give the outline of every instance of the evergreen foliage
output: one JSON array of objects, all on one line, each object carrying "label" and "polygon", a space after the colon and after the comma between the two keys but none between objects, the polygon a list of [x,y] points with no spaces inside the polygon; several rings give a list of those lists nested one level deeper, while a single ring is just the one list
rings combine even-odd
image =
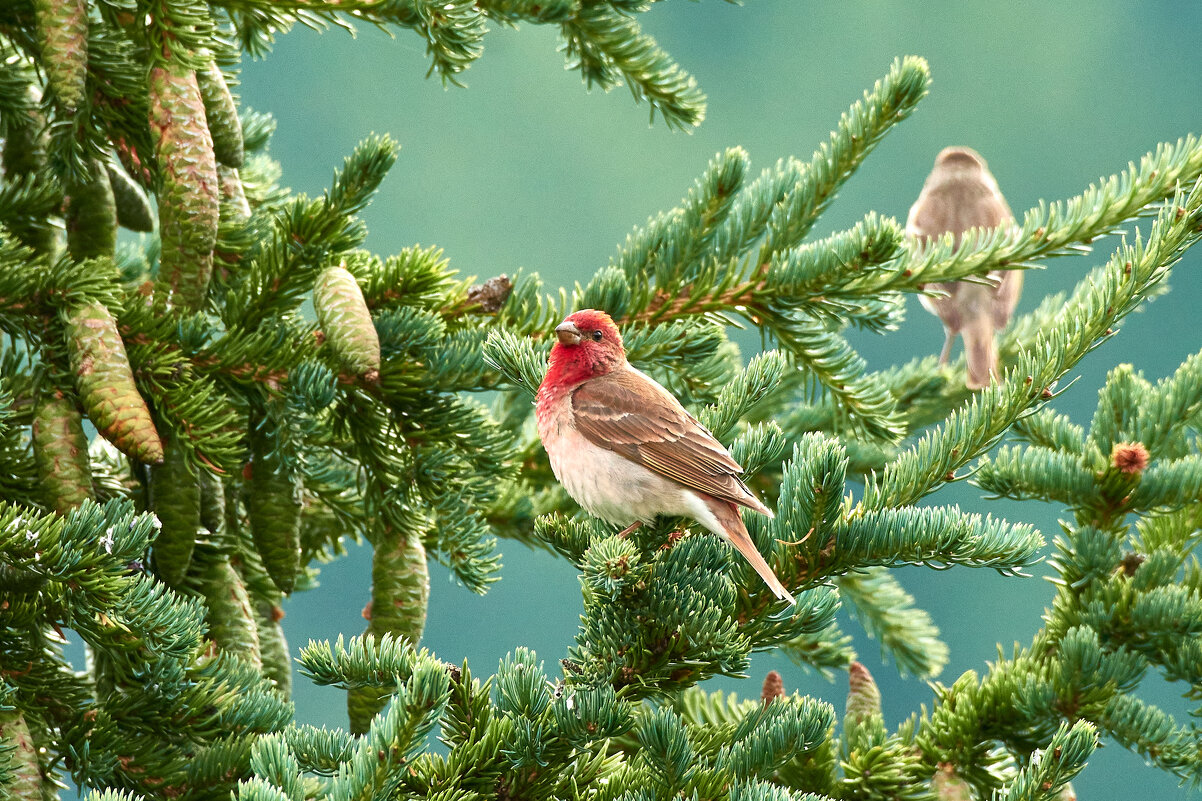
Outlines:
[{"label": "evergreen foliage", "polygon": [[[671,127],[698,125],[706,108],[698,85],[637,25],[642,0],[97,2],[41,0],[8,4],[0,14],[0,331],[0,787],[14,799],[53,798],[66,775],[100,801],[160,799],[588,798],[875,799],[1056,799],[1104,738],[1193,784],[1202,779],[1199,732],[1141,699],[1136,690],[1150,670],[1202,694],[1202,570],[1193,552],[1202,530],[1202,352],[1154,385],[1129,365],[1114,368],[1087,428],[1054,411],[1055,386],[1145,300],[1163,291],[1172,265],[1202,237],[1202,144],[1192,138],[1165,145],[1076,197],[1030,209],[1019,226],[918,246],[895,220],[870,212],[848,230],[810,239],[816,221],[878,143],[928,92],[927,63],[906,56],[852,106],[809,160],[785,159],[755,175],[742,148],[717,153],[679,204],[635,229],[587,285],[547,295],[533,273],[475,284],[455,274],[439,248],[414,246],[386,258],[364,250],[363,211],[398,154],[390,137],[366,138],[316,199],[284,191],[267,149],[273,122],[236,104],[238,57],[263,53],[292,24],[410,28],[426,41],[431,71],[450,83],[481,54],[488,22],[558,24],[568,61],[591,87],[623,82]],[[625,538],[579,511],[555,482],[530,424],[530,396],[543,376],[549,329],[573,308],[602,307],[620,321],[631,361],[669,386],[727,446],[777,513],[746,520],[752,539],[799,602],[786,609],[724,544],[679,520],[660,520]],[[889,731],[880,712],[880,693],[834,620],[842,602],[904,672],[930,678],[948,659],[935,627],[888,569],[906,564],[1018,572],[1038,559],[1045,540],[1033,527],[920,502],[946,483],[967,477],[997,496],[1055,502],[1072,514],[1053,540],[1057,595],[1032,642],[947,686],[936,684],[933,705]],[[871,374],[843,332],[894,330],[906,297],[934,282],[974,278],[1076,252],[1144,215],[1156,219],[1063,297],[1049,298],[1002,337],[1003,377],[975,395],[931,357]],[[431,557],[479,594],[500,577],[497,536],[556,552],[580,572],[584,615],[557,680],[531,651],[517,646],[485,681],[421,649]],[[368,540],[374,553],[367,632],[299,651],[304,675],[347,692],[351,730],[294,725],[280,598],[311,587],[320,562],[340,555],[346,537]],[[775,648],[823,673],[850,672],[846,710],[766,683],[763,699],[738,699],[699,686],[707,677],[745,673],[751,652]],[[729,325],[755,326],[772,347],[745,362],[727,335]],[[90,651],[86,671],[76,671],[61,655],[62,628],[76,631]],[[158,234],[118,247],[117,226]]]}]

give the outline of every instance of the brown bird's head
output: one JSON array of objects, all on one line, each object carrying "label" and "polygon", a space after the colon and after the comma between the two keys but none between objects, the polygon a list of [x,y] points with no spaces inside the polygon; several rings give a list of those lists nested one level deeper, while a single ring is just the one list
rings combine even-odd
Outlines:
[{"label": "brown bird's head", "polygon": [[952,232],[955,246],[959,247],[963,233],[972,228],[994,228],[1010,224],[1013,216],[984,158],[972,148],[961,146],[950,146],[939,152],[932,169],[925,181],[918,200],[912,205],[907,221],[907,233],[922,241],[928,241]]},{"label": "brown bird's head", "polygon": [[575,312],[567,317],[555,330],[557,341],[551,352],[548,377],[553,378],[559,383],[575,383],[595,376],[607,374],[625,363],[625,354],[620,332],[610,316],[604,311],[588,309]]},{"label": "brown bird's head", "polygon": [[988,169],[985,160],[972,148],[961,146],[951,146],[943,149],[936,158],[935,164],[936,168],[943,167],[949,169],[979,171]]}]

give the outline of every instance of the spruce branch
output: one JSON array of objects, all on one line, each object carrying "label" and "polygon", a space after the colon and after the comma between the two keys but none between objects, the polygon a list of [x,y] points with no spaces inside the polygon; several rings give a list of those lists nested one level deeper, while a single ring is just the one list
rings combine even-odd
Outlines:
[{"label": "spruce branch", "polygon": [[[288,25],[409,27],[425,40],[433,71],[452,84],[481,55],[487,21],[556,23],[586,84],[626,84],[673,128],[700,123],[705,96],[635,22],[644,0],[454,0],[99,3],[37,1],[0,14],[0,112],[5,180],[0,181],[0,326],[12,339],[0,355],[0,584],[0,780],[44,796],[61,769],[105,798],[385,798],[633,798],[649,794],[704,798],[928,797],[932,775],[984,797],[1049,798],[1077,772],[1102,733],[1189,781],[1200,776],[1196,733],[1133,695],[1150,670],[1195,692],[1202,681],[1202,572],[1194,558],[1202,468],[1197,456],[1199,357],[1154,386],[1129,367],[1113,371],[1088,431],[1043,406],[1062,377],[1142,301],[1160,292],[1170,265],[1202,235],[1202,146],[1187,138],[1066,202],[1036,207],[1015,230],[917,248],[894,220],[870,212],[849,229],[806,241],[818,218],[878,142],[926,93],[930,75],[922,59],[903,58],[849,111],[808,163],[788,158],[753,178],[742,148],[719,152],[677,207],[650,219],[585,286],[544,295],[537,275],[498,276],[479,288],[454,273],[438,247],[412,246],[387,259],[362,250],[362,212],[397,154],[386,136],[357,147],[321,198],[295,197],[279,187],[280,168],[265,155],[270,118],[238,112],[229,88],[237,48],[261,54]],[[486,408],[464,393],[540,384],[551,325],[578,306],[604,307],[620,319],[631,361],[658,378],[721,437],[778,517],[746,516],[750,537],[799,600],[785,610],[719,540],[665,519],[624,538],[572,509],[530,431],[528,397],[511,391]],[[745,703],[696,688],[708,676],[746,671],[750,651],[778,646],[820,670],[842,669],[855,656],[834,620],[841,598],[905,671],[933,675],[947,658],[932,623],[884,568],[900,564],[989,566],[1010,573],[1032,562],[1042,541],[1032,527],[915,503],[962,471],[1009,429],[1023,442],[982,463],[976,480],[995,492],[1054,501],[1074,512],[1055,541],[1056,598],[1031,646],[936,691],[936,706],[889,732],[871,678],[857,665],[841,731],[828,704],[777,689]],[[903,292],[1074,252],[1159,206],[1160,219],[1065,298],[1048,299],[1003,339],[1004,381],[973,397],[929,357],[872,375],[843,334],[849,324],[882,334],[899,323]],[[497,534],[554,549],[580,570],[584,616],[561,682],[519,647],[483,682],[413,646],[424,628],[428,557],[444,562],[467,588],[480,593],[498,576]],[[301,665],[310,679],[350,691],[355,732],[288,726],[288,651],[279,625],[281,593],[313,584],[311,561],[341,554],[346,535],[375,547],[369,634],[305,648]],[[749,323],[776,348],[743,364],[726,328]],[[76,673],[57,649],[61,625],[75,628],[92,651],[87,673]],[[87,448],[75,396],[102,431],[155,469],[129,463],[100,439]],[[161,235],[116,246],[116,225],[150,230],[157,207]],[[134,425],[104,406],[113,391],[145,412]],[[145,302],[154,268],[180,302]],[[121,364],[97,378],[95,364],[121,346]],[[846,479],[873,468],[859,504]],[[908,450],[901,438],[931,423],[937,426]],[[313,296],[321,332],[298,313]],[[436,726],[446,749],[427,748]]]},{"label": "spruce branch", "polygon": [[798,245],[849,177],[854,173],[884,136],[896,125],[908,117],[929,91],[930,77],[928,62],[919,57],[907,56],[893,61],[888,73],[842,115],[828,142],[822,144],[807,165],[802,167],[800,179],[774,211],[768,234],[757,261],[762,265],[770,256]]},{"label": "spruce branch", "polygon": [[258,739],[255,743],[250,758],[250,767],[257,779],[251,781],[261,781],[291,801],[303,801],[305,796],[300,763],[291,752],[287,738],[283,734],[275,733]]},{"label": "spruce branch", "polygon": [[1055,413],[1045,408],[1035,413],[1019,419],[1015,424],[1013,431],[1021,439],[1032,444],[1068,454],[1083,454],[1085,447],[1084,430],[1078,425],[1073,424],[1066,416]]},{"label": "spruce branch", "polygon": [[539,0],[486,0],[477,4],[489,17],[502,23],[515,25],[520,21],[529,21],[539,23],[555,23],[567,21],[578,13],[581,5],[580,0],[552,0],[546,3]]},{"label": "spruce branch", "polygon": [[1134,245],[1122,244],[1108,263],[1080,283],[1063,308],[1060,324],[1039,336],[1014,367],[1007,370],[1001,383],[982,390],[938,428],[888,465],[880,479],[869,477],[861,507],[868,510],[913,503],[954,476],[954,471],[989,448],[1014,421],[1046,400],[1043,394],[1081,358],[1112,334],[1112,326],[1136,308],[1146,293],[1162,282],[1183,251],[1202,238],[1202,181],[1187,190],[1179,190],[1173,201],[1163,207],[1145,242],[1138,236]]},{"label": "spruce branch", "polygon": [[194,0],[162,0],[148,3],[146,25],[141,32],[150,58],[159,63],[173,62],[190,70],[203,67],[204,61],[204,52],[214,33],[213,20],[207,4]]},{"label": "spruce branch", "polygon": [[282,733],[287,745],[287,750],[297,761],[303,770],[321,775],[331,775],[336,772],[339,764],[349,760],[353,752],[353,738],[342,729],[318,729],[314,727],[292,725]]},{"label": "spruce branch", "polygon": [[1036,499],[1065,502],[1070,507],[1093,495],[1097,477],[1084,463],[1080,456],[1037,446],[1016,449],[1003,446],[993,457],[982,457],[981,465],[974,475],[974,482],[997,497],[1006,497],[1016,499]]},{"label": "spruce branch", "polygon": [[1082,720],[1070,727],[1064,723],[1048,744],[1029,766],[1024,768],[1000,796],[1005,801],[1055,801],[1061,797],[1060,789],[1079,773],[1097,746],[1097,733],[1091,725]]},{"label": "spruce branch", "polygon": [[916,607],[914,599],[900,584],[892,574],[882,568],[871,568],[862,573],[850,573],[839,577],[835,582],[841,596],[850,601],[850,610],[869,635],[880,642],[883,654],[894,657],[900,673],[929,678],[941,673],[948,660],[948,647],[939,637],[939,631],[926,611]]},{"label": "spruce branch", "polygon": [[[1188,781],[1199,780],[1196,734],[1177,725],[1173,718],[1133,694],[1150,664],[1172,681],[1196,682],[1198,653],[1191,632],[1202,629],[1202,599],[1198,582],[1180,576],[1196,540],[1196,503],[1168,513],[1163,508],[1186,504],[1196,482],[1194,456],[1161,458],[1148,472],[1148,450],[1139,442],[1115,442],[1145,431],[1143,414],[1160,408],[1165,396],[1127,366],[1110,371],[1088,434],[1052,412],[1043,413],[1036,442],[1054,442],[1070,430],[1077,454],[1037,444],[1004,450],[978,473],[977,480],[986,488],[1061,502],[1075,510],[1076,526],[1065,523],[1051,563],[1058,573],[1057,593],[1045,626],[1029,649],[1000,660],[980,683],[968,673],[948,691],[930,717],[930,726],[920,726],[919,738],[927,748],[940,741],[939,729],[964,731],[982,725],[959,712],[987,699],[991,706],[990,719],[1018,743],[1031,722],[1051,715],[1093,721],[1099,731]],[[1089,469],[1082,459],[1101,460],[1103,446],[1114,443],[1110,458]],[[980,763],[981,757],[961,753],[951,756],[960,765]],[[1138,514],[1134,537],[1124,518]],[[1160,474],[1145,486],[1143,482],[1154,469]],[[1188,375],[1189,359],[1178,375]],[[1160,382],[1159,391],[1174,383]]]},{"label": "spruce branch", "polygon": [[834,532],[833,555],[820,563],[802,566],[802,574],[808,578],[816,573],[824,575],[841,572],[848,566],[885,565],[907,563],[935,566],[958,564],[975,567],[993,567],[1004,573],[1013,572],[1036,561],[1044,543],[1042,537],[1029,526],[1009,524],[992,518],[963,514],[954,506],[936,509],[912,507],[877,511],[854,515]]},{"label": "spruce branch", "polygon": [[318,269],[333,256],[356,247],[366,233],[361,224],[350,216],[362,210],[395,160],[397,147],[389,137],[376,137],[365,141],[346,159],[342,170],[336,173],[331,187],[321,200],[310,201],[302,198],[292,201],[275,218],[271,236],[253,256],[237,288],[228,294],[222,318],[229,329],[254,328],[268,318],[293,311],[312,287]]},{"label": "spruce branch", "polygon": [[302,673],[319,685],[334,685],[342,687],[367,687],[392,688],[406,681],[413,673],[419,660],[429,656],[426,651],[416,652],[405,642],[388,635],[377,638],[371,634],[346,640],[340,636],[332,646],[329,642],[312,642],[300,652],[299,659]]},{"label": "spruce branch", "polygon": [[856,659],[857,655],[851,644],[853,638],[845,633],[835,624],[822,631],[801,635],[785,643],[780,647],[795,664],[813,669],[828,679],[833,679],[837,672],[845,670],[850,663]]},{"label": "spruce branch", "polygon": [[[1056,212],[1058,219],[1064,220],[1065,229],[1088,234],[1074,245],[1102,234],[1080,221],[1084,217],[1111,214],[1114,208],[1144,209],[1144,214],[1161,207],[1175,185],[1163,185],[1164,195],[1148,199],[1138,178],[1146,167],[1148,175],[1160,174],[1153,165],[1164,166],[1171,174],[1186,178],[1187,188],[1197,175],[1198,144],[1190,137],[1172,146],[1163,145],[1142,159],[1143,167],[1106,179],[1103,187],[1122,187],[1125,194],[1112,206],[1087,204],[1116,197],[1094,189],[1061,204],[1073,212]],[[885,387],[894,398],[906,431],[915,431],[925,425],[942,420],[949,410],[968,400],[970,393],[960,384],[947,378],[959,368],[954,364],[946,372],[933,358],[925,357],[871,376],[872,382]],[[1052,295],[1045,299],[1036,311],[1016,320],[998,344],[1004,363],[1012,363],[1040,333],[1059,326],[1063,321],[1063,297]],[[839,410],[807,400],[790,408],[782,408],[784,430],[790,432],[812,430],[839,432],[846,428],[845,420]],[[889,440],[856,439],[848,443],[855,453],[856,472],[882,468],[895,451]],[[889,270],[866,274],[877,290],[910,287],[913,270],[912,255],[908,258],[893,262]],[[1139,289],[1148,298],[1164,291],[1154,282]],[[967,239],[954,254],[955,260],[966,256],[974,246]],[[782,386],[781,404],[790,398],[787,384]],[[1027,216],[1040,220],[1040,209],[1034,209]],[[1077,292],[1089,284],[1083,281]],[[951,253],[950,240],[945,249]]]},{"label": "spruce branch", "polygon": [[[62,259],[48,264],[33,253],[8,237],[0,236],[0,322],[15,335],[29,338],[38,344],[46,334],[50,317],[55,313],[91,303],[100,303],[106,306],[118,306],[119,273],[111,259],[102,258],[77,261]],[[37,327],[22,324],[32,317],[39,320]]]},{"label": "spruce branch", "polygon": [[618,85],[623,78],[636,102],[648,102],[652,123],[657,110],[669,127],[685,129],[699,125],[705,117],[705,96],[694,79],[660,49],[653,38],[642,32],[638,22],[603,0],[584,0],[574,17],[560,25],[568,67],[580,70],[586,86],[597,85],[605,89]]},{"label": "spruce branch", "polygon": [[1158,381],[1154,391],[1140,408],[1138,430],[1136,440],[1142,443],[1153,456],[1175,454],[1180,446],[1176,441],[1185,428],[1195,425],[1199,414],[1202,410],[1202,352],[1188,357],[1170,377]]}]

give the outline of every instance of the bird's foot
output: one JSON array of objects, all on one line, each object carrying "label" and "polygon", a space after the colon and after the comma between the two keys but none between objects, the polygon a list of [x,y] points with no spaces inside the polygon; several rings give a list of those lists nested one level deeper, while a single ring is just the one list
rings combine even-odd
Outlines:
[{"label": "bird's foot", "polygon": [[795,546],[800,545],[806,542],[814,532],[814,527],[811,527],[802,538],[794,541],[789,541],[777,539],[777,542],[787,546]]},{"label": "bird's foot", "polygon": [[636,521],[628,526],[616,535],[620,538],[625,538],[637,529],[642,525],[642,521]]}]

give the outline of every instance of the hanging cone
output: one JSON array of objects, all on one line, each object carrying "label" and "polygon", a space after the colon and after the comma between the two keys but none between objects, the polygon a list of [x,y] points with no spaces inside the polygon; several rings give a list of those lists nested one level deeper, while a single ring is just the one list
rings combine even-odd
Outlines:
[{"label": "hanging cone", "polygon": [[[366,633],[375,635],[377,640],[387,632],[416,646],[422,635],[426,621],[429,593],[429,578],[426,554],[420,531],[400,532],[390,528],[380,531],[374,544],[372,572],[372,598],[363,615],[369,620]],[[348,711],[352,733],[360,734],[367,731],[373,717],[387,704],[388,696],[381,697],[378,690],[368,687],[348,691]]]},{"label": "hanging cone", "polygon": [[146,154],[140,152],[136,146],[122,135],[115,132],[112,136],[112,141],[118,158],[128,175],[139,185],[144,188],[150,188],[153,184],[153,177],[147,165]]},{"label": "hanging cone", "polygon": [[254,542],[267,573],[280,591],[286,594],[291,593],[300,569],[300,523],[302,504],[300,476],[294,473],[292,468],[284,464],[278,449],[274,448],[274,432],[270,425],[257,425],[251,424],[250,439],[252,461],[247,467],[250,484],[247,499],[247,510]]},{"label": "hanging cone", "polygon": [[72,368],[76,376],[76,384],[83,407],[101,435],[125,454],[141,462],[156,464],[163,460],[163,447],[145,402],[138,392],[116,323],[107,308],[98,301],[77,306],[68,313],[66,321],[66,335]]},{"label": "hanging cone", "polygon": [[154,228],[154,212],[146,195],[142,188],[120,168],[110,162],[105,165],[114,198],[118,223],[129,230],[140,232],[152,232]]},{"label": "hanging cone", "polygon": [[41,65],[46,74],[47,83],[60,107],[72,114],[83,101],[86,87],[88,56],[88,17],[86,0],[35,0],[34,7],[42,57]]},{"label": "hanging cone", "polygon": [[226,506],[225,501],[225,488],[220,478],[207,471],[202,471],[199,477],[200,494],[200,524],[213,535],[217,535],[224,531]]},{"label": "hanging cone", "polygon": [[244,581],[226,554],[216,553],[210,548],[196,554],[200,576],[199,588],[204,598],[208,613],[206,619],[209,626],[208,636],[220,650],[233,654],[252,664],[258,669],[262,668],[259,642],[253,607],[248,595]]},{"label": "hanging cone", "polygon": [[152,508],[161,523],[161,527],[152,547],[155,571],[166,584],[175,587],[183,581],[190,565],[200,522],[200,509],[201,495],[197,477],[192,471],[185,458],[184,449],[173,443],[166,451],[163,463],[151,469],[150,496]]},{"label": "hanging cone", "polygon": [[937,801],[972,801],[973,795],[970,785],[955,772],[954,766],[948,763],[940,764],[931,782],[932,793]]},{"label": "hanging cone", "polygon": [[238,169],[218,164],[218,172],[222,205],[222,216],[241,222],[250,218],[251,212],[245,193]]},{"label": "hanging cone", "polygon": [[46,797],[57,796],[57,790],[51,782],[45,784],[31,733],[20,710],[12,707],[11,701],[0,699],[0,766],[9,776],[3,787],[6,799],[17,801],[41,801]]},{"label": "hanging cone", "polygon": [[198,87],[203,101],[216,159],[220,164],[236,168],[241,167],[244,160],[244,149],[241,123],[236,106],[223,74],[215,60],[210,59],[205,68],[196,72]]},{"label": "hanging cone", "polygon": [[212,142],[195,74],[175,64],[153,66],[150,75],[150,129],[154,138],[161,182],[158,198],[161,249],[157,291],[173,305],[189,310],[201,309],[207,297],[219,219],[219,185]]},{"label": "hanging cone", "polygon": [[275,683],[278,691],[286,698],[291,698],[291,660],[281,622],[285,614],[276,601],[257,599],[253,601],[259,640],[263,674]]},{"label": "hanging cone", "polygon": [[88,176],[81,182],[67,187],[66,220],[68,251],[77,260],[112,256],[116,247],[118,214],[113,190],[106,171],[100,162],[93,160],[88,163]]},{"label": "hanging cone", "polygon": [[785,695],[782,676],[779,672],[772,670],[767,673],[762,685],[761,698],[762,703],[766,707],[775,700]]},{"label": "hanging cone", "polygon": [[49,133],[45,118],[39,106],[43,95],[34,83],[26,86],[26,107],[4,117],[3,165],[6,174],[36,173],[46,168]]},{"label": "hanging cone", "polygon": [[[24,106],[12,108],[0,121],[3,138],[2,162],[5,175],[12,179],[24,176],[43,176],[47,168],[47,150],[49,146],[49,130],[39,105],[42,97],[40,89],[34,83],[25,86],[26,98]],[[51,261],[57,258],[61,245],[61,229],[52,218],[19,215],[8,219],[5,224],[20,241],[40,255],[47,255]],[[16,106],[14,97],[8,100]]]},{"label": "hanging cone", "polygon": [[92,496],[92,481],[88,453],[88,441],[82,425],[82,418],[73,400],[57,388],[51,387],[37,395],[32,428],[33,451],[40,481],[50,507],[63,516]]}]

